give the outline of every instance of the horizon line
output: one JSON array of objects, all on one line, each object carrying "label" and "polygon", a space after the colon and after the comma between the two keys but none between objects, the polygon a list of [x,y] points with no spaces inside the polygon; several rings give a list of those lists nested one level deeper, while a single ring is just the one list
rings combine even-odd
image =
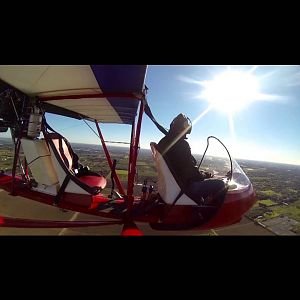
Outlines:
[{"label": "horizon line", "polygon": [[[274,163],[281,164],[296,166],[300,166],[300,163],[281,162],[275,161],[269,161],[258,159],[255,160],[253,159],[242,157],[233,157],[233,159],[238,160],[246,160],[258,162]],[[90,145],[103,147],[102,146],[101,144],[89,143],[78,142],[71,141],[69,142],[79,144],[86,145]],[[129,145],[113,145],[113,143],[108,143],[110,142],[106,143],[111,145],[109,146],[114,146],[120,148],[125,148],[129,149]],[[151,149],[149,148],[140,147],[140,149],[144,150],[148,150],[151,151]],[[0,139],[6,139],[11,140],[11,138],[7,137],[0,137]],[[203,154],[197,153],[191,153],[194,155],[201,155]]]}]

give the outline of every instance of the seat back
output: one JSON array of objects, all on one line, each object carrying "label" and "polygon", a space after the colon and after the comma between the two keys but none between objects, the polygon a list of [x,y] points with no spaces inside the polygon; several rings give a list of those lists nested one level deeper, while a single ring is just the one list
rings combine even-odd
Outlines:
[{"label": "seat back", "polygon": [[57,133],[44,133],[46,139],[50,149],[52,162],[57,174],[60,186],[62,186],[67,176],[71,178],[65,189],[65,192],[80,194],[92,194],[91,188],[79,180],[75,175],[72,169],[73,161],[72,150],[70,145],[68,146],[65,139],[61,135]]},{"label": "seat back", "polygon": [[49,186],[55,185],[59,183],[58,177],[54,167],[50,156],[50,152],[44,139],[38,139],[34,140],[32,139],[22,138],[21,141],[22,148],[24,152],[28,164],[28,168],[31,170],[32,175],[37,183]]},{"label": "seat back", "polygon": [[59,181],[62,186],[62,184],[66,176],[69,172],[73,175],[72,166],[72,157],[68,147],[67,146],[63,138],[59,135],[55,133],[51,133],[47,134],[47,140],[50,146],[51,156],[53,163],[54,166],[57,172]]},{"label": "seat back", "polygon": [[[171,171],[166,161],[161,154],[157,148],[157,144],[153,142],[150,145],[152,153],[153,158],[155,163],[158,174],[158,191],[160,195],[164,202],[168,204],[172,204],[181,191],[182,189],[179,183]],[[195,205],[195,202],[191,199],[185,194],[183,194],[176,203],[176,205]]]}]

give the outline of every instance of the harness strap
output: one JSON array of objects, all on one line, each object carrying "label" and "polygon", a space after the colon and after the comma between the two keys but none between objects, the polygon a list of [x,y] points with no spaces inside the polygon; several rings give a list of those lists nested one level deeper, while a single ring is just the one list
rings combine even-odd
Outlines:
[{"label": "harness strap", "polygon": [[56,196],[55,195],[54,203],[57,205],[59,202],[61,198],[61,197],[65,190],[71,178],[72,177],[68,174],[65,178]]},{"label": "harness strap", "polygon": [[159,124],[153,115],[149,106],[146,99],[145,98],[143,99],[145,107],[144,110],[145,113],[151,120],[162,133],[166,135],[168,132],[163,126]]}]

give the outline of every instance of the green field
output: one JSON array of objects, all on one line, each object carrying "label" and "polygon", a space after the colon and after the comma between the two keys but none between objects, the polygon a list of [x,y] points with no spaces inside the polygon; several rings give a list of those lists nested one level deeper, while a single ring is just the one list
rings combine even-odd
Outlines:
[{"label": "green field", "polygon": [[258,203],[260,203],[266,206],[269,206],[276,205],[276,202],[273,201],[269,199],[264,199],[266,200],[259,200]]},{"label": "green field", "polygon": [[137,161],[137,166],[149,166],[149,162],[143,161]]},{"label": "green field", "polygon": [[128,173],[128,171],[126,170],[116,170],[116,173],[119,175],[127,175]]},{"label": "green field", "polygon": [[281,197],[281,193],[276,192],[272,190],[264,190],[260,192],[267,197],[275,197],[273,196]]},{"label": "green field", "polygon": [[280,215],[279,213],[272,211],[273,212],[268,212],[264,213],[263,217],[264,217],[265,220],[270,219],[277,217],[281,216]]},{"label": "green field", "polygon": [[12,150],[6,149],[0,149],[0,170],[11,170],[13,162],[13,154]]},{"label": "green field", "polygon": [[278,214],[279,215],[284,215],[289,217],[299,222],[300,222],[300,200],[299,200],[288,206],[283,205],[281,206],[277,206],[272,208],[272,211]]}]

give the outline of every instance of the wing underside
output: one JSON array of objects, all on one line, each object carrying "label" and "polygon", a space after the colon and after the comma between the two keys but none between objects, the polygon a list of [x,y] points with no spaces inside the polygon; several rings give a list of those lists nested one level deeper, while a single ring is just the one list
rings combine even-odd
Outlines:
[{"label": "wing underside", "polygon": [[79,119],[84,118],[94,120],[104,123],[110,123],[131,124],[135,118],[139,102],[136,95],[141,95],[143,91],[146,72],[146,65],[92,65],[70,66],[0,66],[0,79],[29,96],[35,96],[40,99],[46,112],[58,114]]}]

